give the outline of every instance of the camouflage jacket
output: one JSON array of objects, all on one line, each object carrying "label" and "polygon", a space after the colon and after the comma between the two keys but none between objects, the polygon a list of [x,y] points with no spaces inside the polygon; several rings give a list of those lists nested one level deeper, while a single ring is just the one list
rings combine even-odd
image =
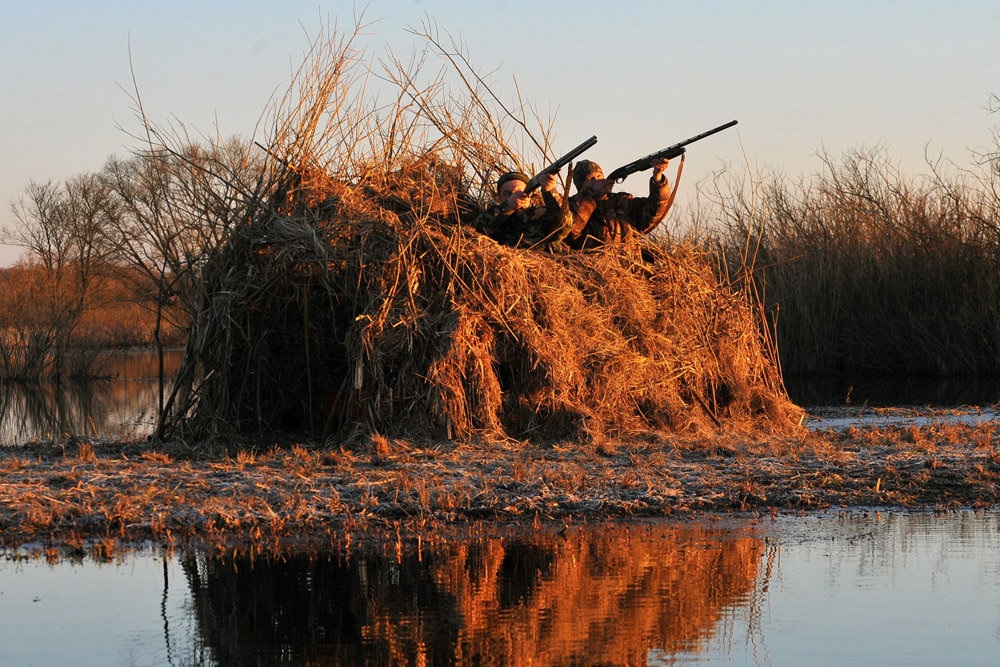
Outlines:
[{"label": "camouflage jacket", "polygon": [[616,192],[599,198],[588,192],[575,195],[570,198],[569,206],[574,224],[565,238],[566,245],[575,249],[594,247],[604,244],[622,241],[631,229],[643,234],[651,233],[666,216],[670,202],[670,185],[664,176],[661,180],[649,179],[650,192],[648,197],[636,197],[628,193]]},{"label": "camouflage jacket", "polygon": [[573,223],[573,217],[564,198],[556,193],[543,192],[531,194],[531,205],[523,209],[511,210],[499,203],[491,204],[479,217],[475,223],[476,229],[504,245],[523,248],[538,247],[553,249],[558,246],[569,232]]}]

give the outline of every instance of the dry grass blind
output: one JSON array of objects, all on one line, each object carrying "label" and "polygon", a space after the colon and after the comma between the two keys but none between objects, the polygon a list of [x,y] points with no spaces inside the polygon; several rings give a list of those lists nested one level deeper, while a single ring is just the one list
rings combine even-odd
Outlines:
[{"label": "dry grass blind", "polygon": [[[320,39],[288,96],[276,108],[260,193],[235,209],[230,236],[203,268],[203,308],[193,319],[184,363],[164,421],[165,432],[191,439],[270,437],[282,433],[337,438],[373,433],[410,438],[505,438],[589,440],[659,429],[693,433],[728,428],[795,429],[802,411],[788,401],[755,304],[717,280],[709,257],[693,245],[655,245],[641,238],[597,251],[559,254],[503,247],[470,227],[497,172],[515,166],[531,171],[527,145],[539,163],[550,156],[547,130],[531,135],[523,104],[503,105],[455,48],[446,49],[434,25],[419,33],[446,65],[429,83],[418,84],[423,61],[381,60],[379,81],[396,91],[396,104],[378,107],[365,96],[373,68],[354,47],[359,33]],[[449,72],[460,74],[457,90],[447,85]]]}]

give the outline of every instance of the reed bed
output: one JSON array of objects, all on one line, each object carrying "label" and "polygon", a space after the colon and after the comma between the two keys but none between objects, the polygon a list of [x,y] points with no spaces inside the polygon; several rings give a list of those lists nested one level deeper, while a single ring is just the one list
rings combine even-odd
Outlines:
[{"label": "reed bed", "polygon": [[376,438],[361,448],[330,448],[297,446],[242,449],[231,455],[206,455],[189,446],[152,447],[147,443],[73,443],[0,449],[0,543],[6,547],[37,543],[62,548],[96,540],[198,545],[224,550],[236,547],[262,553],[329,547],[350,539],[384,539],[385,531],[426,539],[444,526],[480,521],[565,522],[593,521],[601,517],[696,517],[718,512],[777,512],[849,507],[956,508],[991,507],[1000,502],[1000,427],[995,423],[955,424],[944,414],[926,426],[832,430],[762,440],[728,435],[706,439],[654,433],[595,446],[554,445],[543,448],[518,440],[436,441]]},{"label": "reed bed", "polygon": [[782,368],[787,374],[864,373],[941,376],[995,375],[1000,369],[1000,177],[995,157],[965,171],[933,162],[927,175],[912,178],[895,166],[883,149],[858,149],[838,160],[823,155],[824,171],[808,180],[790,181],[779,175],[766,176],[752,190],[728,183],[717,189],[730,265],[743,266],[749,253],[754,263],[755,280],[773,315]]}]

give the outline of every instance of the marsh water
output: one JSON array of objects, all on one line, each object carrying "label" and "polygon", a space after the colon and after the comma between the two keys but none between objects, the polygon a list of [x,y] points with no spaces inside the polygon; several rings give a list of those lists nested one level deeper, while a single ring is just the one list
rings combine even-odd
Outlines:
[{"label": "marsh water", "polygon": [[[30,383],[0,384],[0,446],[16,445],[31,441],[64,440],[69,437],[101,437],[118,438],[148,435],[155,428],[160,392],[158,356],[146,350],[109,352],[100,356],[94,370],[100,377],[94,380],[53,383]],[[182,356],[181,351],[171,350],[164,354],[165,390],[169,391],[169,380],[178,369]]]},{"label": "marsh water", "polygon": [[271,560],[247,555],[137,551],[109,560],[48,561],[26,551],[0,558],[0,665],[469,665],[655,665],[678,664],[797,665],[994,665],[1000,648],[1000,515],[992,512],[902,513],[868,511],[759,519],[733,518],[702,523],[640,522],[600,524],[567,531],[483,529],[416,548],[391,544]]},{"label": "marsh water", "polygon": [[[742,665],[995,664],[1000,648],[1000,511],[928,513],[867,510],[767,517],[730,516],[697,522],[647,521],[591,524],[564,530],[485,525],[418,543],[332,544],[323,552],[273,558],[137,547],[114,555],[48,558],[39,544],[0,554],[0,665],[338,665],[598,665],[733,664]],[[153,427],[158,392],[149,358],[125,355],[114,380],[67,387],[5,392],[0,400],[0,441],[7,445],[72,435],[135,435]],[[819,428],[866,420],[927,419],[922,413],[872,411],[869,406],[894,404],[869,388],[841,385],[811,388],[811,425]],[[950,411],[933,419],[994,419],[997,392],[963,396],[971,386],[954,387],[955,402],[988,406]],[[942,404],[941,399],[899,401],[908,405]]]}]

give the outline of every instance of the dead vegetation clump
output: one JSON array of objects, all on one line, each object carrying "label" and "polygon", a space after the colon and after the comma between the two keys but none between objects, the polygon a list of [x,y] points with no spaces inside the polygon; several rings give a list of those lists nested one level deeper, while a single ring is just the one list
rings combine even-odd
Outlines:
[{"label": "dead vegetation clump", "polygon": [[594,251],[557,253],[504,247],[473,230],[472,221],[485,204],[481,197],[513,152],[497,121],[504,113],[484,111],[489,97],[465,80],[472,102],[444,96],[440,83],[417,89],[414,74],[391,61],[384,77],[399,88],[399,104],[385,117],[348,108],[347,46],[331,50],[341,66],[313,65],[299,89],[312,91],[276,121],[262,180],[269,184],[239,215],[228,238],[203,269],[203,307],[193,320],[184,362],[162,431],[189,440],[273,438],[284,434],[345,440],[376,435],[414,439],[469,438],[591,441],[654,429],[683,433],[762,429],[784,433],[798,428],[802,412],[788,400],[755,303],[717,280],[710,257],[692,245],[657,245],[640,238]]}]

